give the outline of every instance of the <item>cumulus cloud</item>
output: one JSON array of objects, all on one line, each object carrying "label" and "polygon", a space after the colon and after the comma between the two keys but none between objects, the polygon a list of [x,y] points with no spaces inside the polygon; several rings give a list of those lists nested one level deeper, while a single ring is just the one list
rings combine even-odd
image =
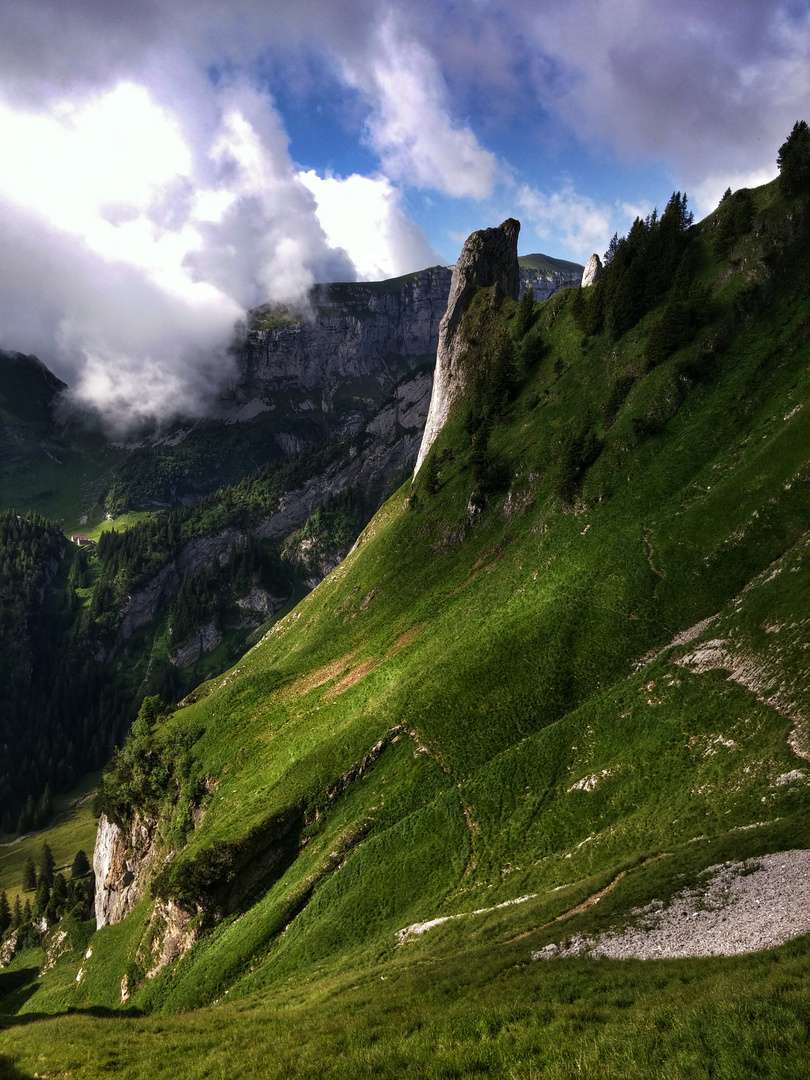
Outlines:
[{"label": "cumulus cloud", "polygon": [[497,174],[497,160],[494,154],[483,148],[469,126],[454,124],[446,105],[446,91],[438,65],[427,49],[403,33],[397,20],[390,15],[379,27],[375,47],[361,65],[345,64],[346,77],[370,96],[374,105],[368,124],[369,140],[381,157],[383,170],[392,178],[423,188],[438,190],[455,197],[483,198],[491,193]]},{"label": "cumulus cloud", "polygon": [[190,145],[181,120],[142,87],[121,82],[109,90],[79,99],[58,99],[35,112],[0,104],[0,131],[6,151],[0,170],[3,227],[0,233],[0,345],[38,352],[71,386],[75,400],[98,407],[118,427],[128,411],[133,420],[204,411],[228,370],[225,348],[244,309],[261,301],[299,299],[317,279],[355,276],[346,253],[331,248],[318,221],[314,197],[298,179],[287,149],[287,138],[268,96],[244,87],[221,89],[205,107],[213,119],[204,130],[211,141]]},{"label": "cumulus cloud", "polygon": [[[468,202],[517,205],[547,247],[565,246],[586,256],[623,224],[623,211],[583,185],[549,190],[513,177],[505,132],[599,149],[605,160],[658,161],[702,214],[727,187],[756,182],[775,174],[775,151],[797,119],[810,115],[810,16],[806,4],[777,0],[686,0],[665,6],[654,0],[496,0],[459,6],[447,0],[311,0],[297,7],[258,0],[201,0],[193,5],[159,0],[28,0],[4,9],[0,69],[0,346],[38,352],[83,400],[117,412],[165,416],[178,407],[201,412],[226,373],[225,351],[233,323],[245,308],[270,299],[293,301],[316,280],[385,276],[439,260],[423,233],[408,219],[408,189]],[[325,73],[346,104],[372,163],[366,173],[338,177],[321,161],[293,161],[285,121],[267,86],[302,94]],[[546,146],[535,142],[540,172]]]},{"label": "cumulus cloud", "polygon": [[441,263],[443,259],[431,246],[423,230],[410,221],[402,209],[402,195],[386,177],[366,177],[356,174],[343,178],[332,176],[320,177],[313,169],[299,174],[299,178],[316,200],[318,219],[331,245],[347,252],[360,280],[382,280]]},{"label": "cumulus cloud", "polygon": [[592,198],[578,194],[570,184],[549,194],[523,184],[517,192],[517,201],[526,220],[534,229],[541,242],[552,236],[565,243],[567,247],[579,253],[580,261],[585,262],[593,251],[602,252],[606,247],[612,233],[618,229],[620,225],[612,226],[617,215],[613,208],[597,205]]}]

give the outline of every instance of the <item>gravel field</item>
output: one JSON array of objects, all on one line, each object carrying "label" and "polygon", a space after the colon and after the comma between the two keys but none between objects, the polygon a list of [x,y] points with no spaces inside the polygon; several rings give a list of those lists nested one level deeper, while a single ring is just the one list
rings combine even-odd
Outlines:
[{"label": "gravel field", "polygon": [[718,864],[707,869],[703,886],[680,893],[667,908],[657,902],[635,911],[636,924],[621,931],[605,933],[594,938],[576,937],[548,946],[532,954],[534,960],[586,954],[594,957],[651,959],[743,954],[777,946],[794,937],[810,932],[810,850],[794,850],[735,863]]}]

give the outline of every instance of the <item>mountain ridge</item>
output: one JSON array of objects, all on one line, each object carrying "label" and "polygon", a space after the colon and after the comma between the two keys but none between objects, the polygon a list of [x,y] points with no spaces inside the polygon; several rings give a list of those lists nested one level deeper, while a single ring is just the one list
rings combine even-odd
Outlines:
[{"label": "mountain ridge", "polygon": [[[172,710],[152,697],[100,782],[98,808],[122,838],[116,875],[98,886],[108,897],[123,885],[127,831],[153,820],[151,866],[129,916],[87,937],[38,981],[20,953],[19,986],[8,1008],[19,1016],[75,1009],[66,1048],[61,1019],[37,1020],[41,1065],[103,1073],[115,1037],[89,1010],[144,1010],[129,1029],[185,1051],[202,1032],[227,1031],[230,1071],[237,1075],[400,1075],[603,1076],[777,1075],[806,1061],[806,935],[765,954],[635,965],[546,952],[632,925],[649,906],[704,892],[716,866],[742,877],[756,860],[791,850],[810,824],[810,776],[795,752],[810,704],[806,671],[810,493],[807,269],[810,264],[810,198],[787,197],[777,182],[750,193],[753,214],[739,223],[726,202],[695,226],[679,192],[662,216],[637,222],[596,284],[559,293],[542,304],[517,303],[492,286],[476,290],[461,318],[467,379],[418,472],[382,505],[345,558],[299,605],[275,622],[229,672],[193,690]],[[125,1068],[166,1075],[178,1065],[137,1046]],[[34,1067],[23,1028],[10,1026],[0,1044],[16,1061]],[[223,1062],[210,1044],[188,1075]]]}]

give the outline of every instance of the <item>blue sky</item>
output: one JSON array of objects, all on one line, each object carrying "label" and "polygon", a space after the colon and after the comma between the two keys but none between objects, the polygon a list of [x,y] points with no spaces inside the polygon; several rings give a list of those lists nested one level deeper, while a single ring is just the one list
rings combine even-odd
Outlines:
[{"label": "blue sky", "polygon": [[797,119],[810,117],[810,13],[806,0],[477,0],[300,0],[295,6],[275,0],[70,0],[11,0],[3,6],[0,56],[0,347],[36,353],[70,384],[76,399],[122,415],[169,413],[180,399],[189,411],[205,411],[207,398],[230,374],[227,346],[235,324],[249,308],[267,300],[302,305],[313,281],[393,276],[456,257],[468,233],[514,216],[522,222],[520,249],[583,262],[676,190],[686,191],[698,218],[712,209],[725,188],[759,184],[776,175],[776,151]]}]

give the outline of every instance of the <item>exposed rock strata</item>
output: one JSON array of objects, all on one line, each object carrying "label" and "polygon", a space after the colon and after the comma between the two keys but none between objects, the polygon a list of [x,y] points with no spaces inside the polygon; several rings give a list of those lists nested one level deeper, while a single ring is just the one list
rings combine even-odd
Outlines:
[{"label": "exposed rock strata", "polygon": [[96,929],[120,922],[126,917],[143,894],[148,883],[151,867],[156,856],[155,839],[157,820],[136,814],[132,822],[125,830],[102,814],[99,822],[93,858],[93,867],[96,881],[95,902]]},{"label": "exposed rock strata", "polygon": [[[157,899],[153,907],[152,924],[156,930],[151,953],[152,966],[146,973],[147,978],[153,979],[169,964],[185,953],[194,945],[201,935],[198,921],[194,921],[195,914],[178,904],[172,899],[165,901]],[[122,1000],[124,1000],[124,987],[122,983]]]},{"label": "exposed rock strata", "polygon": [[313,418],[324,416],[335,434],[353,433],[381,405],[399,380],[418,367],[432,362],[437,347],[439,324],[446,305],[451,276],[449,268],[438,266],[416,273],[404,281],[368,283],[339,283],[317,286],[311,295],[312,313],[309,319],[269,329],[262,329],[262,318],[272,313],[270,308],[251,312],[251,328],[236,350],[240,376],[229,397],[233,408],[279,408],[283,399],[285,409]]},{"label": "exposed rock strata", "polygon": [[507,296],[517,299],[520,289],[520,273],[517,255],[517,240],[521,224],[514,219],[508,219],[499,227],[473,233],[464,244],[460,258],[454,268],[447,308],[441,321],[431,402],[425,429],[414,472],[416,474],[447,419],[452,404],[463,393],[465,382],[459,362],[467,344],[459,332],[463,315],[475,291],[483,287],[496,286]]}]

